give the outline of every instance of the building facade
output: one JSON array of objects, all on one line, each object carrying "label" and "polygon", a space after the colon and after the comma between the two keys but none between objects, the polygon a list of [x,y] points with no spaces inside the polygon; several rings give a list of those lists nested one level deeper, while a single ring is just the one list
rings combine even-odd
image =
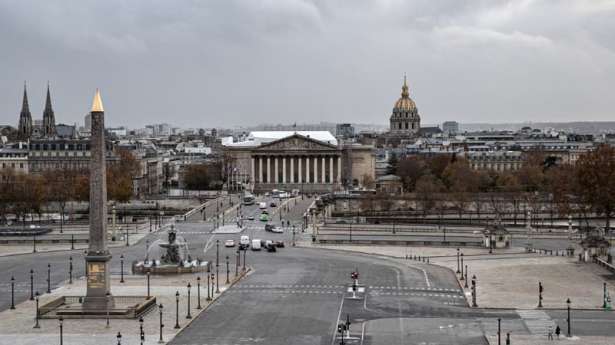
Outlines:
[{"label": "building facade", "polygon": [[[353,182],[359,183],[364,179],[366,174],[373,180],[374,176],[374,156],[372,152],[373,148],[359,145],[350,150],[340,145],[311,137],[307,131],[302,134],[295,133],[288,136],[250,146],[233,145],[224,147],[225,160],[228,162],[229,178],[236,181],[231,181],[231,185],[241,184],[246,188],[258,193],[279,189],[288,191],[296,189],[306,193],[319,193],[337,191],[353,184]],[[262,132],[265,135],[276,132]]]}]

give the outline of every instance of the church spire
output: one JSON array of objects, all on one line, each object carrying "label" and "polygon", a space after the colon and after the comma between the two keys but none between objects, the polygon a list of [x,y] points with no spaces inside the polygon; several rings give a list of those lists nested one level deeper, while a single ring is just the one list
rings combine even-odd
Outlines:
[{"label": "church spire", "polygon": [[48,80],[46,99],[45,106],[45,112],[49,112],[47,111],[53,112],[51,100],[50,91],[50,85]]},{"label": "church spire", "polygon": [[43,125],[44,135],[48,137],[52,137],[56,135],[55,122],[55,117],[54,112],[52,106],[50,92],[50,86],[48,81],[47,92],[45,106],[43,114]]},{"label": "church spire", "polygon": [[26,83],[24,80],[24,90],[23,94],[22,105],[18,126],[18,134],[20,139],[25,140],[29,139],[31,135],[32,131],[32,119],[31,114],[29,109],[29,105],[27,95],[27,90]]},{"label": "church spire", "polygon": [[28,100],[27,95],[27,90],[26,83],[24,80],[24,87],[22,103],[21,114],[25,114],[25,113],[29,114],[30,113]]}]

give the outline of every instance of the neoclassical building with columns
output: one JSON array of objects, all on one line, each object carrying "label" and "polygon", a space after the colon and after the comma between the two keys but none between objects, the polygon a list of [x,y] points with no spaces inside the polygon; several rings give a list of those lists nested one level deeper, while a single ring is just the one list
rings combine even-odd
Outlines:
[{"label": "neoclassical building with columns", "polygon": [[317,131],[300,131],[294,132],[273,131],[269,132],[252,132],[246,141],[224,145],[226,164],[233,173],[229,174],[234,183],[239,182],[247,188],[257,193],[279,189],[289,191],[296,189],[306,193],[339,191],[349,186],[359,186],[374,180],[375,168],[375,158],[372,146],[354,145],[341,145],[329,132]]}]

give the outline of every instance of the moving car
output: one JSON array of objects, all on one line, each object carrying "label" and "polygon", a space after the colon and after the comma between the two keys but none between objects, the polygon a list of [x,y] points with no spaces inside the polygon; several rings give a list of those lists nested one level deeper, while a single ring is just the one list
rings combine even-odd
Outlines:
[{"label": "moving car", "polygon": [[265,222],[269,221],[269,215],[266,211],[262,212],[259,218],[259,220]]},{"label": "moving car", "polygon": [[270,207],[277,207],[276,203],[275,202],[271,202],[270,205]]},{"label": "moving car", "polygon": [[250,245],[250,241],[249,236],[245,235],[243,235],[240,237],[240,241],[239,245],[241,249],[247,248]]},{"label": "moving car", "polygon": [[251,249],[254,251],[260,251],[261,249],[261,240],[259,239],[254,239],[252,240]]},{"label": "moving car", "polygon": [[267,209],[267,203],[265,202],[260,202],[259,204],[259,208],[262,209]]},{"label": "moving car", "polygon": [[266,248],[268,252],[276,252],[276,247],[272,240],[267,240],[265,243],[265,248]]},{"label": "moving car", "polygon": [[270,231],[274,233],[283,233],[283,228],[281,227],[273,226],[273,227]]},{"label": "moving car", "polygon": [[229,239],[225,241],[225,247],[234,247],[235,245],[235,241],[231,239]]},{"label": "moving car", "polygon": [[274,245],[278,248],[284,248],[285,246],[284,242],[282,241],[274,241]]},{"label": "moving car", "polygon": [[276,227],[272,224],[269,223],[265,224],[265,228],[264,226],[265,231],[274,231],[272,230]]},{"label": "moving car", "polygon": [[247,217],[247,219],[252,221],[256,219],[255,218],[253,215],[251,215]]}]

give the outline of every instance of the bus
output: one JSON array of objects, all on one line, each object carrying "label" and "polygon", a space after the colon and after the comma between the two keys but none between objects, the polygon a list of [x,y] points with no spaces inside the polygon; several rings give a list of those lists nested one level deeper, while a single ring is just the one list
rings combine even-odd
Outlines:
[{"label": "bus", "polygon": [[255,197],[253,195],[249,194],[245,194],[242,201],[243,203],[243,205],[254,205],[255,201]]}]

